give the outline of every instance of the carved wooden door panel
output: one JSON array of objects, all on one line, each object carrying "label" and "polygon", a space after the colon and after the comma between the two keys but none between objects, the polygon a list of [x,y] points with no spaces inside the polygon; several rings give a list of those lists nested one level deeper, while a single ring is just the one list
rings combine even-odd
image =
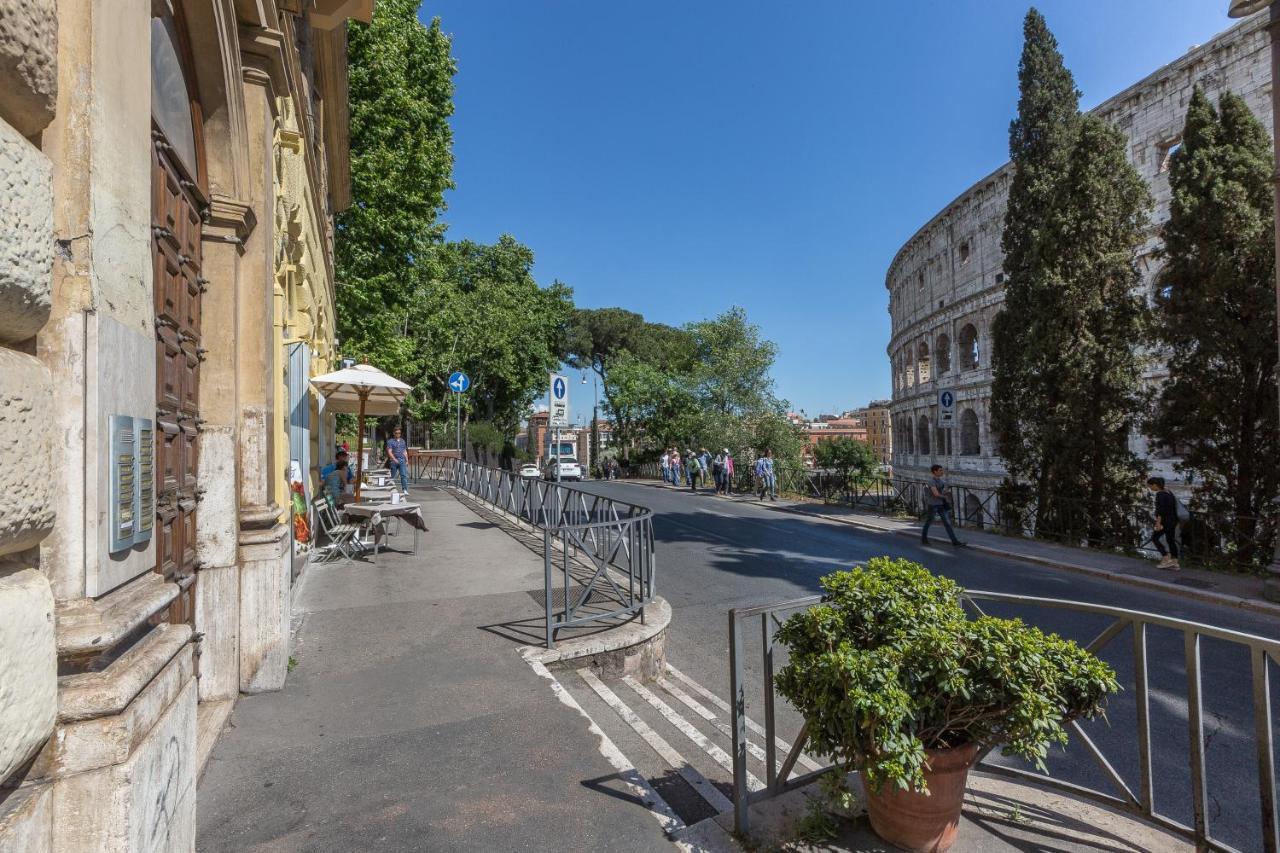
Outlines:
[{"label": "carved wooden door panel", "polygon": [[156,343],[156,510],[157,572],[183,586],[183,592],[170,608],[168,621],[192,623],[195,609],[195,538],[199,439],[200,305],[205,282],[201,274],[201,212],[205,205],[197,186],[188,178],[161,131],[153,131],[152,172],[153,254]]}]

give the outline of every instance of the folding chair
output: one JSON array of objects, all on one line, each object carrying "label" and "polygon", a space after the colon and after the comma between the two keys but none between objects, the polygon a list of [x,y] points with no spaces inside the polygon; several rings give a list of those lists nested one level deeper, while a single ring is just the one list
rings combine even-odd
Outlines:
[{"label": "folding chair", "polygon": [[332,554],[335,550],[349,561],[354,559],[354,548],[357,547],[356,537],[360,529],[358,525],[339,521],[335,509],[327,496],[316,497],[312,504],[318,526],[330,542],[325,552]]}]

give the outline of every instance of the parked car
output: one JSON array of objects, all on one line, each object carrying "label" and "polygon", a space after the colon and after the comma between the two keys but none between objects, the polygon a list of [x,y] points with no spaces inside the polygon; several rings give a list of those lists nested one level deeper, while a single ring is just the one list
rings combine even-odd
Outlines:
[{"label": "parked car", "polygon": [[548,460],[545,466],[544,475],[548,480],[557,480],[557,466],[558,468],[558,479],[562,481],[571,480],[580,482],[583,478],[583,468],[576,458],[568,456],[557,457]]},{"label": "parked car", "polygon": [[519,467],[519,476],[523,478],[538,478],[541,474],[537,465],[532,463],[525,463]]}]

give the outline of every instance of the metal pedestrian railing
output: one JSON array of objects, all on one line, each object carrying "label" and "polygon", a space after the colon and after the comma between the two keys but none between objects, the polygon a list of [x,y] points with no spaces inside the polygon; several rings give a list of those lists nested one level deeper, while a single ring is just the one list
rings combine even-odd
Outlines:
[{"label": "metal pedestrian railing", "polygon": [[415,481],[439,481],[525,524],[543,536],[545,645],[554,649],[557,634],[571,627],[616,624],[638,613],[644,620],[644,610],[655,598],[655,575],[653,515],[648,508],[595,494],[565,484],[526,477],[449,458],[436,458],[415,471]]},{"label": "metal pedestrian railing", "polygon": [[[979,614],[980,602],[1083,613],[1108,618],[1108,625],[1084,647],[1099,654],[1127,632],[1131,638],[1131,665],[1135,708],[1133,736],[1137,745],[1136,785],[1124,777],[1120,757],[1107,755],[1076,720],[1068,724],[1071,738],[1066,757],[1087,757],[1101,774],[1101,786],[1074,782],[993,760],[990,746],[980,753],[979,769],[1098,802],[1130,814],[1195,843],[1197,850],[1236,852],[1247,850],[1280,851],[1280,829],[1278,825],[1271,667],[1280,664],[1280,641],[1194,622],[1137,611],[1073,601],[990,592],[966,591],[962,601]],[[749,805],[810,783],[833,766],[792,777],[808,739],[804,724],[779,766],[777,746],[780,741],[774,684],[775,658],[786,652],[774,641],[774,633],[788,615],[821,603],[820,595],[780,603],[730,610],[729,617],[735,827],[741,834],[749,832]],[[1209,800],[1220,801],[1211,789],[1211,781],[1223,782],[1223,773],[1207,773],[1202,647],[1206,639],[1219,645],[1217,660],[1232,661],[1229,650],[1248,653],[1259,821],[1256,827],[1228,827],[1239,839],[1235,847],[1215,834]],[[1156,759],[1172,755],[1177,746],[1165,738],[1152,741],[1151,675],[1181,664],[1185,669],[1185,718],[1190,760],[1187,771],[1191,792],[1191,825],[1176,819],[1157,807],[1155,787],[1176,781],[1154,774]],[[753,792],[748,789],[748,727],[759,728],[748,719],[745,638],[757,619],[761,640],[760,677],[763,687],[765,789]],[[1153,629],[1181,634],[1182,660],[1150,660],[1148,638]],[[1238,780],[1240,767],[1232,767]]]}]

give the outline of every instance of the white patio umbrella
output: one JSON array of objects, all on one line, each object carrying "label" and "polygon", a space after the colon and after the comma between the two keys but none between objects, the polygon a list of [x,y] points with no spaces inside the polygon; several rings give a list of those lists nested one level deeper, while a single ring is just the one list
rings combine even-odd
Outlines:
[{"label": "white patio umbrella", "polygon": [[411,386],[398,380],[366,362],[313,378],[311,382],[326,398],[326,410],[358,414],[357,468],[355,484],[355,497],[359,502],[362,480],[364,421],[366,414],[379,415],[396,415]]}]

